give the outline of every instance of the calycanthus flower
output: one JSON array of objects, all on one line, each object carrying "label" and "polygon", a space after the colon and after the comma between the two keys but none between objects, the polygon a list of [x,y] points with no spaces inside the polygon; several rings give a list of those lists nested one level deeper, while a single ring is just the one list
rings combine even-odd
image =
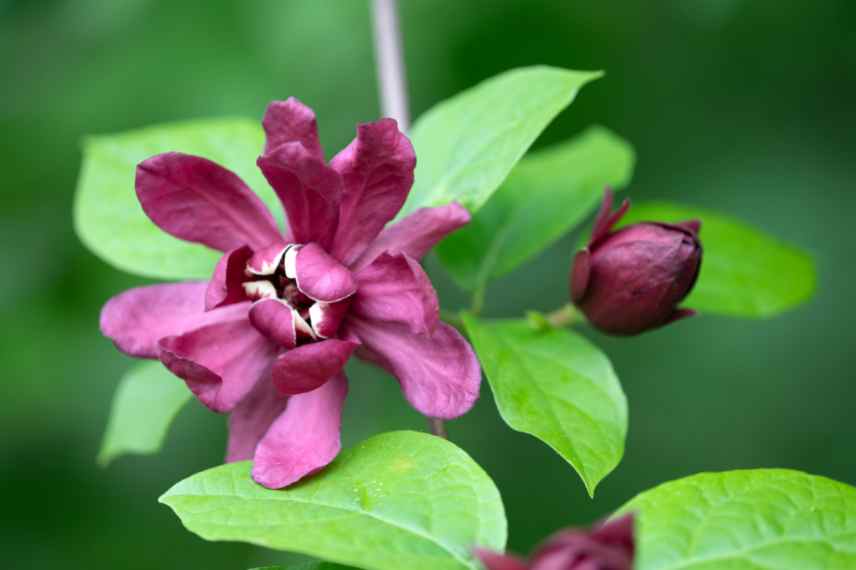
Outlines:
[{"label": "calycanthus flower", "polygon": [[556,533],[543,544],[526,560],[509,555],[486,550],[476,550],[476,555],[488,570],[632,570],[635,550],[634,529],[634,519],[632,513],[600,524],[590,531],[579,529],[568,529]]},{"label": "calycanthus flower", "polygon": [[269,488],[282,488],[327,465],[340,451],[340,418],[348,387],[343,367],[352,353],[383,368],[397,378],[409,403],[425,416],[450,419],[469,411],[479,394],[480,368],[470,345],[454,328],[440,321],[437,296],[418,260],[443,237],[469,221],[469,213],[458,204],[422,209],[386,228],[405,202],[413,181],[415,157],[411,143],[391,118],[358,126],[355,140],[326,164],[313,111],[294,98],[270,104],[263,120],[267,143],[257,163],[286,210],[288,229],[282,232],[263,203],[236,174],[204,158],[177,153],[159,154],[138,165],[135,190],[145,212],[160,228],[173,236],[225,252],[209,281],[156,285],[129,290],[111,299],[101,311],[101,329],[124,353],[141,358],[159,358],[210,410],[230,414],[227,461],[254,459],[253,478]]},{"label": "calycanthus flower", "polygon": [[588,246],[576,254],[570,273],[570,289],[572,301],[584,313],[591,324],[602,331],[613,335],[634,335],[694,315],[694,310],[676,307],[691,291],[699,274],[702,257],[702,246],[699,239],[700,221],[692,220],[679,223],[649,222],[638,223],[613,231],[614,227],[629,208],[629,201],[625,200],[616,212],[611,212],[613,199],[611,191],[607,188]]}]

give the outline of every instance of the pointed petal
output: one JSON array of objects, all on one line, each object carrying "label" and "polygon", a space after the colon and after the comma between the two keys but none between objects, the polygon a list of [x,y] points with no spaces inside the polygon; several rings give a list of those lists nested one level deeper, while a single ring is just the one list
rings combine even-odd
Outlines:
[{"label": "pointed petal", "polygon": [[592,531],[591,536],[600,542],[605,544],[616,545],[622,547],[631,560],[634,554],[635,546],[634,532],[635,522],[635,517],[633,513],[629,513],[620,517],[608,520]]},{"label": "pointed petal", "polygon": [[359,343],[334,339],[330,339],[300,346],[286,352],[278,357],[273,365],[272,374],[273,382],[278,391],[284,395],[293,395],[311,391],[317,388],[340,372]]},{"label": "pointed petal", "polygon": [[285,487],[322,468],[333,460],[341,449],[340,437],[341,415],[347,391],[347,380],[342,373],[315,390],[289,398],[286,410],[273,423],[256,448],[252,476],[255,481],[269,488],[276,489]]},{"label": "pointed petal", "polygon": [[306,150],[319,159],[323,160],[324,154],[318,136],[315,113],[308,107],[293,96],[284,101],[272,101],[267,108],[262,123],[266,134],[265,155],[283,144],[291,142],[300,142]]},{"label": "pointed petal", "polygon": [[331,303],[347,298],[355,292],[356,286],[353,276],[349,270],[332,257],[317,244],[311,243],[298,248],[295,263],[295,276],[298,288],[301,292],[314,300]]},{"label": "pointed petal", "polygon": [[475,556],[482,562],[486,570],[527,570],[526,564],[521,560],[513,556],[507,555],[484,549],[474,549]]},{"label": "pointed petal", "polygon": [[427,333],[433,330],[439,320],[439,309],[437,295],[428,277],[418,262],[403,254],[394,254],[384,253],[355,275],[357,283],[357,293],[354,297],[351,313],[367,319],[405,324],[413,334]]},{"label": "pointed petal", "polygon": [[586,248],[579,251],[575,256],[572,267],[571,274],[571,296],[572,302],[577,303],[581,301],[585,295],[588,286],[591,270],[591,264],[590,251]]},{"label": "pointed petal", "polygon": [[420,208],[402,220],[384,229],[353,265],[355,270],[367,265],[383,252],[402,253],[419,260],[447,235],[468,223],[471,217],[468,211],[460,204],[454,202],[442,206],[430,208]]},{"label": "pointed petal", "polygon": [[248,246],[241,246],[224,254],[218,263],[207,289],[205,299],[205,310],[209,311],[218,307],[247,300],[247,296],[242,282],[246,281],[245,270],[248,261],[253,254]]},{"label": "pointed petal", "polygon": [[687,308],[677,308],[667,320],[664,324],[668,324],[691,317],[695,316],[698,314],[695,310]]},{"label": "pointed petal", "polygon": [[693,236],[697,236],[700,232],[701,228],[701,221],[697,219],[693,219],[673,224],[673,225],[691,233]]},{"label": "pointed petal", "polygon": [[267,431],[275,419],[285,410],[287,399],[278,394],[269,377],[263,377],[254,387],[251,391],[238,405],[229,416],[229,435],[228,439],[226,461],[231,462],[252,459],[258,442]]},{"label": "pointed petal", "polygon": [[161,349],[160,359],[175,375],[183,379],[191,390],[204,405],[217,412],[230,412],[250,391],[259,379],[267,375],[276,352],[275,346],[260,334],[245,317],[211,324],[178,336],[167,337],[158,342]]},{"label": "pointed petal", "polygon": [[246,244],[254,248],[260,248],[282,239],[272,216],[264,204],[237,175],[209,160],[200,157],[178,153],[165,153],[149,158],[138,165],[136,173],[136,192],[143,209],[152,221],[167,233],[184,240],[199,243],[224,252]]},{"label": "pointed petal", "polygon": [[230,319],[245,314],[250,305],[232,305],[215,311],[205,312],[204,307],[207,286],[206,282],[186,282],[171,284],[162,284],[131,289],[113,297],[103,307],[100,317],[100,328],[103,335],[111,339],[122,352],[132,356],[146,358],[158,358],[159,351],[158,342],[162,337],[180,334],[219,320]]},{"label": "pointed petal", "polygon": [[413,335],[404,325],[360,319],[349,316],[343,324],[348,328],[344,338],[357,337],[363,346],[356,351],[358,356],[379,365],[398,379],[409,403],[417,410],[426,416],[445,419],[450,419],[460,416],[470,409],[478,398],[481,376],[479,364],[469,343],[452,327],[442,322],[438,323],[432,334]]},{"label": "pointed petal", "polygon": [[294,241],[298,243],[317,242],[326,248],[330,245],[338,223],[338,211],[342,190],[342,182],[338,173],[326,165],[323,160],[314,155],[299,142],[283,143],[270,153],[259,157],[257,163],[270,184],[276,192],[286,212]]},{"label": "pointed petal", "polygon": [[604,195],[601,207],[596,218],[593,231],[589,243],[590,248],[596,242],[600,240],[606,236],[624,215],[630,206],[629,200],[625,199],[620,206],[615,212],[611,212],[613,201],[613,192],[608,186],[604,191]]},{"label": "pointed petal", "polygon": [[383,119],[377,122],[358,125],[356,138],[331,161],[331,166],[343,177],[344,193],[340,209],[340,219],[332,254],[349,267],[365,250],[368,245],[401,208],[411,188],[416,160],[413,148],[407,137],[398,130],[397,123],[391,119]]},{"label": "pointed petal", "polygon": [[266,298],[255,302],[249,312],[249,321],[260,333],[273,343],[286,348],[293,348],[296,344],[297,335],[293,309],[279,299]]},{"label": "pointed petal", "polygon": [[341,301],[331,303],[317,302],[312,305],[309,310],[309,316],[311,324],[316,336],[320,338],[330,338],[335,336],[344,317],[347,313],[350,307],[353,297],[350,297]]}]

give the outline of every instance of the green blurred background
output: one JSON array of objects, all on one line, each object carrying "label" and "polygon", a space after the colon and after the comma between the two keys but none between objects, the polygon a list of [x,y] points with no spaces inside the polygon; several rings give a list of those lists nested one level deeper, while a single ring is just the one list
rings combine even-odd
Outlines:
[{"label": "green blurred background", "polygon": [[[589,501],[576,474],[544,445],[501,424],[487,386],[474,412],[449,425],[450,435],[494,477],[503,495],[510,522],[510,547],[522,552],[560,525],[588,523],[653,484],[704,470],[770,466],[798,468],[856,484],[853,357],[852,230],[856,83],[855,4],[846,0],[473,1],[403,0],[402,13],[413,115],[475,82],[512,67],[537,63],[608,71],[606,78],[589,87],[540,139],[537,147],[561,140],[597,121],[630,139],[639,156],[631,197],[673,199],[726,211],[813,252],[820,272],[816,299],[771,322],[701,317],[638,338],[615,340],[589,333],[610,355],[629,397],[631,420],[625,460]],[[243,568],[286,560],[282,554],[240,544],[209,544],[183,530],[175,515],[155,501],[174,481],[222,461],[225,421],[194,404],[183,410],[159,456],[122,458],[104,471],[95,460],[117,379],[131,363],[97,333],[98,310],[108,297],[142,280],[115,271],[84,250],[72,232],[71,209],[83,134],[118,131],[171,120],[218,115],[260,116],[269,100],[295,95],[317,110],[324,147],[333,152],[351,140],[355,123],[379,116],[368,7],[364,1],[209,0],[205,3],[144,0],[0,1],[0,38],[4,83],[0,98],[2,192],[0,309],[3,323],[4,410],[0,415],[2,519],[0,550],[8,568]],[[490,289],[487,314],[505,317],[556,306],[566,300],[566,273],[575,237],[570,236]],[[344,431],[348,445],[382,430],[425,427],[423,420],[405,406],[394,380],[367,367],[355,366]],[[433,261],[428,263],[444,303],[451,308],[467,302]]]}]

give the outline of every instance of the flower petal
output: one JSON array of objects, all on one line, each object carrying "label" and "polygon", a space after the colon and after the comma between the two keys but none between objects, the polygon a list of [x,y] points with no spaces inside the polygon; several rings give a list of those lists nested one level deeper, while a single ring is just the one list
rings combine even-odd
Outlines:
[{"label": "flower petal", "polygon": [[340,209],[339,224],[332,251],[333,256],[349,266],[363,253],[368,245],[401,208],[411,188],[416,159],[412,145],[406,136],[398,130],[397,123],[392,119],[383,119],[377,122],[358,125],[356,138],[331,161],[331,165],[341,176],[345,187]]},{"label": "flower petal", "polygon": [[256,249],[282,239],[272,216],[264,204],[237,175],[209,160],[200,157],[178,153],[165,153],[149,158],[138,165],[136,173],[136,192],[143,209],[152,221],[167,233],[184,240],[203,244],[222,251],[228,251],[246,244]]},{"label": "flower petal", "polygon": [[248,274],[263,276],[268,276],[274,274],[277,268],[282,261],[287,249],[291,246],[281,243],[276,243],[255,252],[247,263],[246,270]]},{"label": "flower petal", "polygon": [[296,344],[297,332],[293,309],[279,299],[265,298],[254,303],[249,312],[249,321],[263,336],[278,345],[287,348],[293,348]]},{"label": "flower petal", "polygon": [[357,292],[354,297],[351,313],[369,319],[399,323],[407,325],[410,331],[416,334],[427,333],[433,330],[439,320],[439,307],[436,293],[428,277],[418,262],[404,254],[393,254],[385,253],[375,259],[372,263],[355,274],[357,285]]},{"label": "flower petal", "polygon": [[478,398],[481,378],[480,367],[472,348],[456,329],[442,322],[438,323],[432,334],[413,335],[404,325],[356,318],[349,316],[344,323],[347,327],[345,338],[358,338],[362,345],[357,351],[357,355],[382,367],[399,380],[407,400],[413,407],[426,416],[447,419],[458,417],[468,411]]},{"label": "flower petal", "polygon": [[217,412],[230,412],[250,391],[259,379],[267,375],[276,353],[276,347],[264,337],[252,326],[247,317],[207,325],[182,335],[166,337],[159,342],[161,350],[160,359],[174,374],[183,379],[191,390],[204,405]]},{"label": "flower petal", "polygon": [[320,338],[332,338],[337,332],[339,327],[351,304],[352,297],[333,303],[315,302],[309,309],[309,317],[311,324],[316,336]]},{"label": "flower petal", "polygon": [[186,282],[171,284],[162,284],[131,289],[112,297],[102,309],[100,317],[100,328],[103,335],[111,339],[122,352],[132,356],[146,358],[159,358],[158,340],[166,336],[177,335],[220,320],[229,319],[245,314],[250,305],[234,305],[205,313],[205,303],[207,284],[203,282]]},{"label": "flower petal", "polygon": [[206,292],[205,301],[205,310],[209,311],[218,307],[247,300],[247,296],[242,282],[246,281],[245,271],[248,261],[252,255],[252,250],[247,246],[242,246],[226,253],[222,256],[216,267]]},{"label": "flower petal", "polygon": [[354,279],[350,271],[332,257],[317,244],[311,243],[298,248],[295,263],[295,277],[298,288],[303,294],[315,300],[331,303],[347,298],[355,292],[356,286]]},{"label": "flower petal", "polygon": [[341,415],[347,391],[347,380],[344,374],[340,374],[313,391],[290,397],[285,412],[278,417],[256,447],[252,476],[255,481],[269,488],[275,489],[285,487],[322,468],[333,460],[341,449],[340,437]]},{"label": "flower petal", "polygon": [[257,444],[273,422],[285,409],[288,399],[279,395],[269,377],[263,377],[254,387],[251,391],[238,405],[231,413],[229,417],[229,435],[228,439],[226,461],[231,462],[252,459]]},{"label": "flower petal", "polygon": [[293,142],[280,145],[270,153],[262,155],[257,162],[263,173],[276,192],[286,212],[294,241],[298,243],[316,242],[325,247],[329,247],[336,229],[339,215],[338,211],[342,190],[342,182],[338,173],[326,165],[323,160],[314,155],[299,142]]},{"label": "flower petal", "polygon": [[311,391],[317,388],[340,372],[359,343],[334,339],[330,339],[304,345],[288,351],[279,356],[274,363],[272,370],[273,383],[280,393],[286,395],[293,395]]},{"label": "flower petal", "polygon": [[611,212],[614,196],[611,188],[607,187],[604,191],[601,207],[596,217],[589,243],[590,248],[598,241],[607,236],[612,229],[626,213],[630,206],[630,201],[626,198],[615,212]]},{"label": "flower petal", "polygon": [[478,548],[474,550],[475,556],[479,559],[487,570],[527,570],[526,564],[521,560],[513,556],[501,554],[493,551]]},{"label": "flower petal", "polygon": [[284,101],[274,101],[270,103],[266,110],[262,123],[266,134],[265,155],[283,144],[291,142],[299,142],[314,156],[323,160],[324,154],[318,136],[316,118],[312,110],[293,96]]},{"label": "flower petal", "polygon": [[454,202],[442,206],[430,208],[420,208],[402,220],[385,228],[352,266],[355,270],[369,264],[383,252],[404,253],[413,258],[419,260],[447,235],[470,222],[470,214],[461,204]]}]

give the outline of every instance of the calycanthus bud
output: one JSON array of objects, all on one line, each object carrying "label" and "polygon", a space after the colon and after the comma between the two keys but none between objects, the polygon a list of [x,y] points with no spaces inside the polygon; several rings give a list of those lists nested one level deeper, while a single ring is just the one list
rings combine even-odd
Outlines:
[{"label": "calycanthus bud", "polygon": [[651,221],[633,224],[613,232],[613,228],[629,208],[629,201],[625,200],[616,212],[612,212],[613,193],[607,188],[588,246],[576,253],[570,273],[570,286],[572,302],[584,313],[591,324],[605,333],[616,335],[635,335],[695,314],[694,310],[676,307],[693,289],[701,266],[702,246],[698,236],[701,224],[697,219],[674,224]]}]

